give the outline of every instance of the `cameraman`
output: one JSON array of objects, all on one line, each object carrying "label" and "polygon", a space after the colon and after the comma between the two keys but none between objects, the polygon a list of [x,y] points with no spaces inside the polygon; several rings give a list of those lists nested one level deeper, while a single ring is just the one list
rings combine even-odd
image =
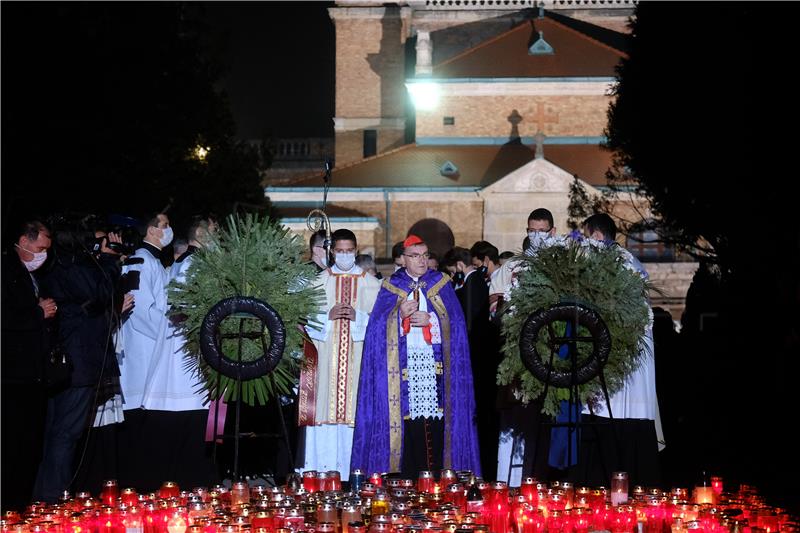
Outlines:
[{"label": "cameraman", "polygon": [[115,290],[120,274],[119,255],[106,244],[119,241],[118,235],[109,234],[98,252],[94,251],[95,234],[81,224],[69,224],[62,222],[62,228],[56,228],[54,243],[54,264],[42,281],[42,292],[54,299],[58,306],[58,326],[54,344],[60,350],[57,356],[64,357],[71,362],[72,370],[67,379],[52,389],[48,403],[43,455],[34,490],[34,499],[55,504],[63,491],[67,490],[73,481],[75,448],[84,431],[90,426],[95,407],[106,400],[108,395],[119,391],[119,372],[112,339],[114,330],[118,327],[119,314],[132,307],[132,296],[120,297]]}]

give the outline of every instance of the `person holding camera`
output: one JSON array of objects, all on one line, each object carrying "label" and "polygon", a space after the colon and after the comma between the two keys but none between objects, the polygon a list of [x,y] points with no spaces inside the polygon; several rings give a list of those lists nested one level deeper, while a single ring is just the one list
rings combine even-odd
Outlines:
[{"label": "person holding camera", "polygon": [[[34,500],[55,503],[64,491],[69,489],[75,474],[75,451],[78,441],[91,424],[95,407],[105,401],[109,395],[119,390],[119,373],[112,338],[120,314],[132,305],[132,296],[123,297],[115,291],[120,272],[118,254],[104,245],[97,254],[93,248],[95,238],[93,232],[79,224],[64,223],[62,228],[56,227],[53,265],[43,277],[41,290],[58,304],[58,314],[51,343],[51,368],[62,368],[58,372],[54,371],[50,381],[42,460],[39,467],[33,494]],[[108,234],[107,241],[118,241],[117,235]]]}]

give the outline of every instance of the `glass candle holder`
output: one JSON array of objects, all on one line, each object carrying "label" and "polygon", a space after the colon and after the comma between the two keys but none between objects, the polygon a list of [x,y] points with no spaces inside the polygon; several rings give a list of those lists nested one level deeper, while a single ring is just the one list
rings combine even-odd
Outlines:
[{"label": "glass candle holder", "polygon": [[711,476],[711,485],[714,493],[718,496],[722,494],[723,490],[723,481],[722,477],[718,476]]},{"label": "glass candle holder", "polygon": [[342,533],[349,533],[351,529],[351,524],[359,523],[362,519],[360,508],[356,505],[346,504],[342,509],[341,521],[342,529]]},{"label": "glass candle holder", "polygon": [[615,472],[612,474],[611,485],[611,494],[610,496],[612,505],[615,506],[621,505],[627,503],[628,499],[628,476],[627,472]]},{"label": "glass candle holder", "polygon": [[180,491],[179,487],[177,483],[172,481],[165,481],[161,486],[158,492],[158,497],[162,499],[167,499],[179,496]]},{"label": "glass candle holder", "polygon": [[421,493],[428,493],[433,492],[434,478],[432,471],[420,471],[419,474],[417,486],[417,490]]},{"label": "glass candle holder", "polygon": [[332,523],[337,522],[337,511],[335,506],[333,503],[329,503],[325,502],[318,505],[316,515],[316,520],[318,523],[327,522]]},{"label": "glass candle holder", "polygon": [[248,483],[243,481],[239,481],[232,484],[230,491],[231,505],[235,507],[250,502],[250,491]]},{"label": "glass candle holder", "polygon": [[116,500],[119,495],[119,488],[116,480],[106,480],[101,491],[100,496],[101,501],[105,505],[113,506],[116,504]]}]

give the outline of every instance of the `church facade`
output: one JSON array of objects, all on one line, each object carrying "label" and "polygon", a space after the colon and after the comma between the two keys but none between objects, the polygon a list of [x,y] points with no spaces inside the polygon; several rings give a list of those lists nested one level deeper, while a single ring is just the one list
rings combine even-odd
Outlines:
[{"label": "church facade", "polygon": [[[524,0],[504,2],[460,0],[407,2],[388,5],[379,2],[340,0],[329,12],[336,29],[335,158],[327,209],[333,228],[346,227],[356,232],[362,252],[381,258],[390,257],[391,246],[413,232],[421,235],[439,255],[454,245],[469,247],[477,240],[488,240],[502,252],[520,250],[529,211],[541,206],[552,210],[558,232],[566,233],[570,187],[576,178],[589,194],[597,194],[606,184],[606,172],[611,166],[610,153],[601,148],[608,106],[613,97],[616,66],[625,55],[625,25],[634,4],[623,1],[600,9],[595,2],[558,2],[550,5]],[[319,173],[265,186],[265,190],[285,225],[308,236],[304,215],[322,202],[323,184]],[[668,307],[679,312],[695,266],[689,263],[648,263],[648,271],[667,289]],[[615,214],[622,218],[641,215],[635,198],[631,205],[615,205]]]}]

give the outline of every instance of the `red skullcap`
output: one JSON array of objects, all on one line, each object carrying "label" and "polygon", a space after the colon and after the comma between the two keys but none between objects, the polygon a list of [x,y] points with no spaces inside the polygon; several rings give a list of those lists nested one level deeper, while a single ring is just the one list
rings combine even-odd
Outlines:
[{"label": "red skullcap", "polygon": [[403,243],[404,248],[408,248],[412,246],[420,244],[424,244],[424,242],[421,238],[417,236],[412,234],[407,237]]}]

